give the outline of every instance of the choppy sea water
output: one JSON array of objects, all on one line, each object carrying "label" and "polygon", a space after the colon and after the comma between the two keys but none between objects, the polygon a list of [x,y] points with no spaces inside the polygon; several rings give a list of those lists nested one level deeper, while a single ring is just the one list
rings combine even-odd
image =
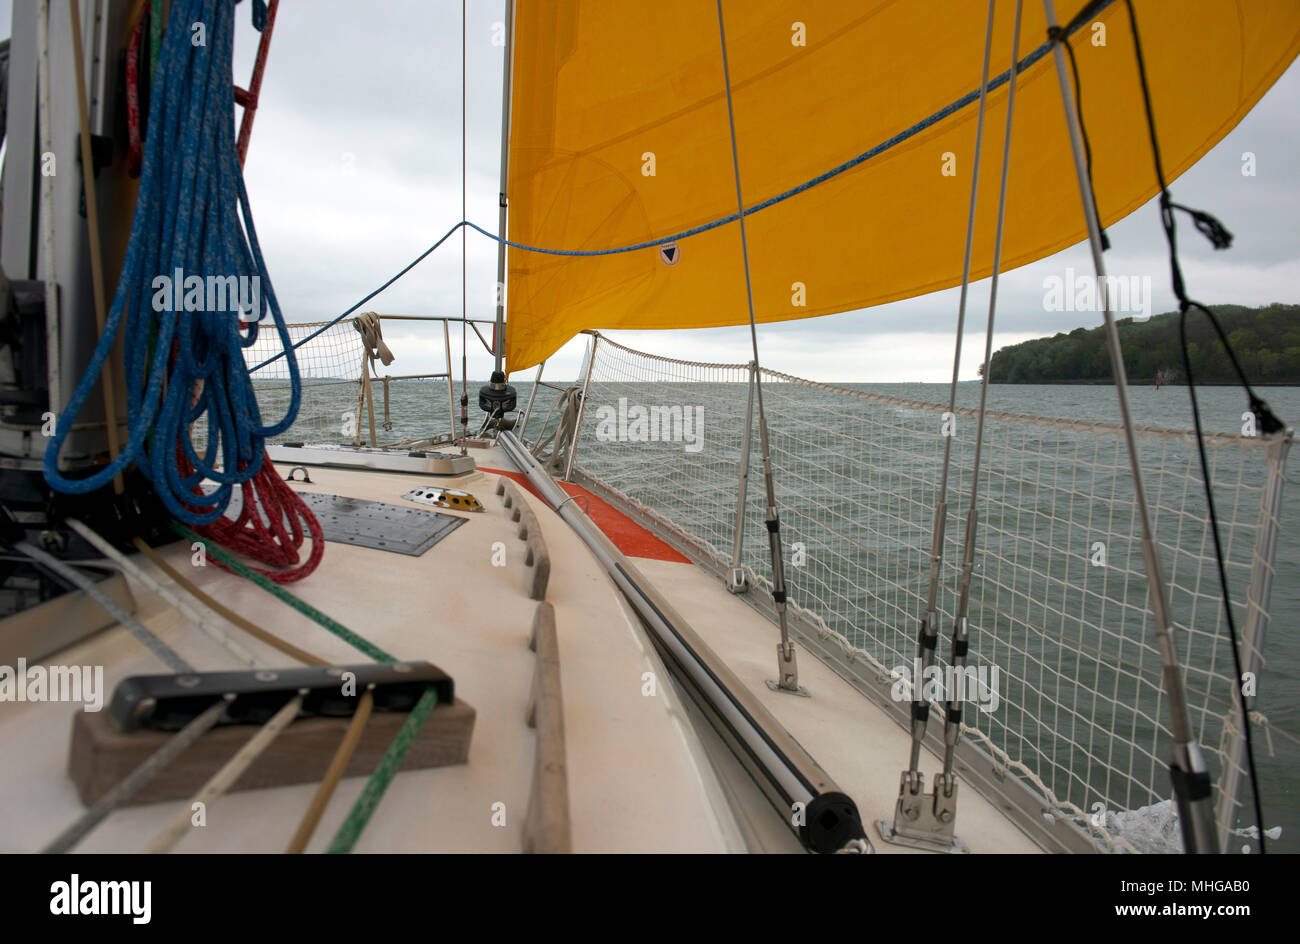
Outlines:
[{"label": "choppy sea water", "polygon": [[[1258,707],[1277,731],[1270,737],[1265,729],[1256,728],[1256,753],[1267,827],[1282,827],[1282,837],[1269,845],[1272,851],[1300,851],[1300,748],[1284,735],[1300,733],[1300,641],[1296,636],[1300,602],[1300,457],[1290,456],[1283,494],[1282,526],[1276,556],[1276,574],[1271,593],[1271,617],[1265,649],[1266,663],[1259,684]],[[989,410],[1071,420],[1118,422],[1119,414],[1114,388],[1104,386],[1021,385],[992,387],[989,392]],[[379,433],[380,442],[427,435],[449,429],[446,383],[410,382],[391,385],[389,408],[392,430]],[[1189,430],[1193,421],[1186,387],[1133,387],[1130,393],[1135,424]],[[1207,431],[1241,433],[1246,404],[1244,394],[1235,388],[1217,387],[1199,390],[1202,421]],[[598,475],[604,469],[626,477],[638,463],[661,463],[663,454],[638,448],[589,448],[593,418],[588,415],[579,462]],[[313,424],[335,441],[351,440],[339,434],[355,404],[355,384],[318,389],[310,395],[308,413],[326,420]],[[851,389],[925,403],[946,404],[949,388],[944,384],[846,384]],[[1300,388],[1260,388],[1259,392],[1288,426],[1300,423]],[[663,400],[649,384],[610,384],[600,391],[605,400],[626,394],[633,403]],[[712,390],[696,399],[711,403],[731,399],[737,412],[743,410],[744,385],[712,385],[736,388],[730,391]],[[672,509],[674,520],[701,534],[714,522],[691,522],[692,509],[706,506],[697,500]],[[549,390],[539,394],[527,435],[532,440],[547,412]],[[959,387],[958,406],[977,407],[980,386],[967,383]],[[723,506],[734,493],[735,481],[719,477],[717,505]],[[826,491],[853,487],[843,475],[821,484]],[[517,381],[522,409],[532,388],[528,382]],[[785,434],[798,443],[798,432],[773,428],[774,439]],[[267,415],[277,416],[273,398],[263,397]],[[1232,588],[1235,599],[1244,599],[1245,587],[1237,582]],[[800,389],[786,389],[781,394],[797,403]],[[670,399],[689,404],[693,398],[678,391]],[[309,438],[305,429],[291,431],[289,438]],[[480,382],[470,383],[472,401]],[[471,406],[471,431],[478,410]],[[706,425],[705,438],[717,438]]]},{"label": "choppy sea water", "polygon": [[[1300,735],[1300,455],[1293,449],[1288,458],[1283,488],[1281,522],[1270,601],[1271,617],[1268,629],[1257,706],[1273,726],[1292,736]],[[1282,837],[1269,843],[1269,851],[1300,853],[1300,746],[1282,734],[1271,736],[1257,725],[1254,732],[1255,752],[1267,828],[1282,827]],[[988,398],[990,410],[1090,421],[1119,422],[1120,415],[1115,390],[1108,386],[1040,385],[991,386]],[[1131,409],[1135,424],[1184,429],[1194,427],[1187,388],[1142,386],[1130,388]],[[1202,423],[1206,431],[1240,433],[1247,405],[1244,393],[1235,387],[1212,387],[1197,390]],[[1260,387],[1257,392],[1288,427],[1300,427],[1300,388]],[[948,386],[941,384],[881,384],[852,386],[892,396],[947,404]],[[979,384],[960,385],[958,405],[978,406]],[[1237,582],[1230,587],[1235,599],[1243,599],[1246,588]]]}]

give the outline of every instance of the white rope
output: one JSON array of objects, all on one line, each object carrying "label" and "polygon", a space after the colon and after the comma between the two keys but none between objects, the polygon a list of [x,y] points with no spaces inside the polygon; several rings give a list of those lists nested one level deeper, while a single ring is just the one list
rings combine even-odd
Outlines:
[{"label": "white rope", "polygon": [[56,854],[68,852],[113,811],[127,802],[218,722],[235,696],[228,693],[173,735],[157,750],[93,804],[73,823],[41,850],[43,854]]},{"label": "white rope", "polygon": [[195,814],[201,810],[206,818],[207,807],[229,789],[270,745],[278,735],[293,722],[302,708],[303,696],[298,693],[269,720],[260,727],[256,733],[193,797],[189,802],[182,806],[144,851],[148,853],[164,853],[170,851],[190,827]]},{"label": "white rope", "polygon": [[381,320],[379,315],[374,312],[367,312],[352,318],[352,324],[355,330],[361,335],[367,356],[372,361],[378,358],[384,366],[390,365],[396,357],[383,340]]},{"label": "white rope", "polygon": [[192,672],[192,666],[113,600],[96,584],[71,567],[44,551],[23,540],[14,545],[15,549],[72,584],[92,598],[151,652],[174,672]]},{"label": "white rope", "polygon": [[256,666],[257,660],[251,652],[235,640],[222,628],[207,618],[183,596],[175,592],[156,578],[134,560],[124,554],[97,533],[75,518],[69,518],[65,520],[69,527],[120,568],[126,575],[142,584],[162,598],[199,629],[230,653],[236,660],[245,665]]}]

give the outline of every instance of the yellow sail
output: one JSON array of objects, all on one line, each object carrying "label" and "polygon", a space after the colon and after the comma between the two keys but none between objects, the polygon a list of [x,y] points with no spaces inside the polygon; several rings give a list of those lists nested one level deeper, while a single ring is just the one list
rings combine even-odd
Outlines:
[{"label": "yellow sail", "polygon": [[[746,217],[758,321],[797,319],[873,306],[953,286],[961,278],[987,8],[976,0],[725,0],[724,13],[745,207],[772,199],[866,153],[873,156],[814,186]],[[659,240],[729,216],[737,211],[717,15],[712,0],[519,0],[516,11],[508,186],[510,239],[523,245],[596,251]],[[748,323],[738,224],[734,222],[680,240],[669,252],[654,246],[624,254],[577,258],[510,249],[506,365],[514,371],[537,364],[582,329],[707,327]],[[1138,0],[1136,7],[1166,175],[1172,181],[1229,132],[1280,76],[1300,50],[1300,2],[1288,0]],[[1025,0],[1019,59],[1039,55],[1018,77],[1003,269],[1021,266],[1083,240],[1086,234],[1058,82],[1039,1]],[[1137,209],[1157,192],[1127,10],[1116,0],[1073,34],[1101,217],[1107,225]],[[989,276],[1008,84],[989,94],[972,277]],[[998,0],[991,76],[1009,70],[1014,2]],[[1062,23],[1079,7],[1057,1]]]}]

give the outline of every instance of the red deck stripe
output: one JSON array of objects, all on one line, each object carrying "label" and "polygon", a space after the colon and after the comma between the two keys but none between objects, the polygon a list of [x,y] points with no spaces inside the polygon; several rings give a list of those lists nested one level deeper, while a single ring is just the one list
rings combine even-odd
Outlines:
[{"label": "red deck stripe", "polygon": [[[558,482],[559,486],[568,494],[585,496],[590,505],[589,516],[595,524],[626,556],[683,563],[690,563],[688,559],[652,533],[600,498],[574,483]],[[517,472],[480,467],[480,471],[506,476],[525,487],[534,495],[541,498],[525,476]]]}]

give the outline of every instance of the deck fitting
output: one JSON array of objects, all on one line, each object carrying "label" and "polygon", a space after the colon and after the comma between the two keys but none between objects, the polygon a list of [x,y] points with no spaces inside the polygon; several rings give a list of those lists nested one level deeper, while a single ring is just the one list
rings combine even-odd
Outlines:
[{"label": "deck fitting", "polygon": [[875,822],[881,839],[893,844],[946,854],[966,854],[971,851],[962,838],[955,835],[957,788],[956,776],[951,777],[946,789],[941,776],[937,778],[933,795],[924,791],[924,775],[918,773],[913,781],[907,770],[901,776],[899,796],[894,821],[880,819]]},{"label": "deck fitting", "polygon": [[778,669],[779,681],[767,680],[766,685],[773,691],[804,697],[811,697],[811,692],[798,682],[797,664],[794,643],[777,643]]}]

